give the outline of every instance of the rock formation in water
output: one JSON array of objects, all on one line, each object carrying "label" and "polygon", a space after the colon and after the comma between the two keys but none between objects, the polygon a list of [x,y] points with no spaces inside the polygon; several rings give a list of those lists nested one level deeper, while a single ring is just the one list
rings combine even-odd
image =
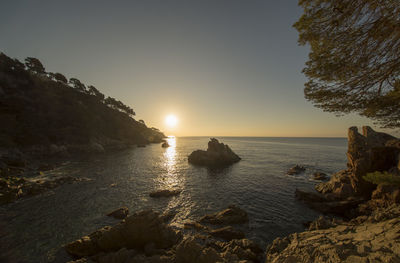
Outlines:
[{"label": "rock formation in water", "polygon": [[295,166],[289,169],[287,173],[289,175],[294,175],[299,174],[305,172],[306,168],[304,166],[296,165]]},{"label": "rock formation in water", "polygon": [[117,219],[123,219],[127,217],[129,213],[129,209],[126,207],[122,207],[120,208],[115,210],[107,214],[107,216],[113,217]]},{"label": "rock formation in water", "polygon": [[219,142],[216,138],[211,138],[208,143],[208,147],[206,151],[202,150],[197,150],[191,153],[188,158],[189,163],[197,165],[210,167],[225,166],[230,165],[234,163],[238,162],[242,159],[231,150],[229,146]]}]

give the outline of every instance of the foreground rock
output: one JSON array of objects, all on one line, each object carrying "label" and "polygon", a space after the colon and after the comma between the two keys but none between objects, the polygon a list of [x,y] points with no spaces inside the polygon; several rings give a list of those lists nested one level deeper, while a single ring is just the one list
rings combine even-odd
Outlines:
[{"label": "foreground rock", "polygon": [[[112,227],[105,227],[93,233],[78,240],[64,246],[67,252],[77,258],[76,262],[123,263],[129,262],[136,263],[213,263],[221,262],[226,263],[243,263],[260,262],[264,251],[253,242],[243,238],[244,234],[230,227],[226,227],[214,230],[211,230],[206,227],[198,229],[202,231],[205,229],[212,235],[206,236],[197,233],[193,233],[183,238],[181,232],[166,224],[162,216],[155,212],[149,210],[136,213],[128,217],[120,223]],[[231,241],[228,242],[218,241],[219,238]],[[212,236],[217,237],[217,239],[213,239]],[[200,225],[197,222],[193,225]]]},{"label": "foreground rock", "polygon": [[295,165],[294,167],[290,168],[287,172],[288,175],[294,175],[299,174],[305,172],[306,168],[303,166]]},{"label": "foreground rock", "polygon": [[181,236],[180,232],[165,224],[158,213],[151,210],[148,210],[133,214],[120,223],[112,227],[105,227],[96,231],[89,235],[85,236],[78,240],[70,243],[65,246],[66,251],[70,254],[77,257],[92,256],[102,252],[106,252],[117,251],[122,248],[141,250],[143,250],[146,245],[153,244],[155,248],[160,249],[170,248],[180,240]]},{"label": "foreground rock", "polygon": [[231,205],[226,209],[216,213],[210,215],[206,215],[201,218],[199,222],[217,225],[226,224],[224,225],[236,224],[240,224],[248,222],[248,217],[247,212],[238,207],[234,205]]},{"label": "foreground rock", "polygon": [[122,207],[118,209],[111,212],[106,215],[112,217],[113,217],[117,219],[123,219],[127,217],[129,213],[129,209],[126,207]]},{"label": "foreground rock", "polygon": [[317,230],[295,233],[287,237],[275,239],[271,245],[267,248],[266,262],[280,263],[293,262],[306,263],[310,262],[321,263],[329,262],[334,263],[345,262],[349,263],[358,262],[400,262],[400,210],[399,206],[393,206],[384,210],[377,210],[370,217],[363,216],[355,219],[350,222],[338,224],[338,225],[325,222],[323,227]]},{"label": "foreground rock", "polygon": [[169,197],[178,195],[183,191],[178,189],[172,190],[164,189],[166,190],[158,190],[150,193],[149,196],[154,198],[165,197]]},{"label": "foreground rock", "polygon": [[225,166],[238,162],[242,159],[231,150],[229,146],[219,142],[216,138],[212,138],[208,143],[208,147],[206,151],[201,150],[197,150],[191,153],[188,158],[189,163],[197,165],[210,167]]}]

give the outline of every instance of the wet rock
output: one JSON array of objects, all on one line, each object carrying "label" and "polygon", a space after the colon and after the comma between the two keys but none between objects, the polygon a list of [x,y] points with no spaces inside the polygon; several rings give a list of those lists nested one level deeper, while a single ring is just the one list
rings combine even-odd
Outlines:
[{"label": "wet rock", "polygon": [[106,215],[112,217],[113,217],[117,219],[123,219],[127,217],[129,213],[129,209],[126,207],[122,207],[118,209],[111,212]]},{"label": "wet rock", "polygon": [[193,221],[186,221],[188,222],[184,222],[184,228],[187,229],[195,229],[201,231],[201,230],[205,231],[209,231],[209,228],[208,227],[201,224],[197,222]]},{"label": "wet rock", "polygon": [[210,234],[215,237],[224,239],[225,240],[229,241],[235,239],[242,239],[246,236],[245,235],[242,231],[236,230],[231,226],[225,226],[227,227],[220,228],[213,230],[210,231]]},{"label": "wet rock", "polygon": [[306,168],[304,166],[296,165],[294,167],[290,168],[287,172],[288,175],[294,175],[299,174],[305,172]]},{"label": "wet rock", "polygon": [[313,179],[323,181],[327,179],[328,178],[327,174],[321,172],[317,172],[313,174]]},{"label": "wet rock", "polygon": [[211,167],[226,166],[240,161],[242,159],[231,150],[229,146],[219,142],[216,138],[211,138],[209,142],[208,141],[208,146],[207,151],[197,150],[191,153],[188,158],[189,163],[196,165]]},{"label": "wet rock", "polygon": [[240,224],[248,222],[248,217],[247,212],[240,208],[234,205],[231,205],[226,209],[216,213],[210,215],[206,215],[201,218],[200,222],[218,225],[223,224],[229,225],[232,224]]},{"label": "wet rock", "polygon": [[167,143],[169,142],[163,142],[161,146],[163,147],[161,148],[167,148],[171,146]]},{"label": "wet rock", "polygon": [[183,191],[178,189],[173,190],[166,189],[162,190],[158,190],[150,193],[149,196],[154,198],[165,197],[169,197],[178,195]]}]

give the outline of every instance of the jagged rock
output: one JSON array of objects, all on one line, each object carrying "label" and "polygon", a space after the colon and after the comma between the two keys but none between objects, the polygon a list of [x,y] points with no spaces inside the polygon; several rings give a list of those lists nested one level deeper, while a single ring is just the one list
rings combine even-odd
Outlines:
[{"label": "jagged rock", "polygon": [[305,172],[306,168],[303,166],[295,165],[294,167],[290,168],[287,172],[288,175],[294,175],[299,174]]},{"label": "jagged rock", "polygon": [[231,226],[225,226],[227,227],[220,228],[213,230],[210,231],[210,234],[215,237],[221,238],[225,240],[229,241],[233,239],[242,239],[246,236],[245,235],[242,231],[236,230]]},{"label": "jagged rock", "polygon": [[208,227],[201,224],[197,222],[193,221],[187,221],[189,222],[184,222],[184,228],[186,229],[190,229],[203,230],[208,231],[209,229]]},{"label": "jagged rock", "polygon": [[165,189],[163,190],[158,190],[150,193],[149,196],[152,197],[156,198],[163,197],[167,197],[179,195],[179,194],[183,191],[178,189],[172,190]]},{"label": "jagged rock", "polygon": [[163,147],[161,148],[167,148],[171,146],[167,143],[169,142],[163,142],[161,146]]},{"label": "jagged rock", "polygon": [[349,128],[348,133],[348,150],[347,154],[348,162],[348,169],[334,174],[328,182],[322,183],[316,186],[316,190],[323,194],[332,194],[338,199],[345,199],[352,196],[362,196],[369,199],[375,187],[372,183],[366,182],[363,178],[368,172],[383,171],[387,171],[394,168],[397,170],[396,166],[398,166],[400,150],[400,140],[390,135],[384,133],[376,132],[366,125],[363,129],[363,135],[361,135],[356,127]]},{"label": "jagged rock", "polygon": [[106,215],[109,216],[113,217],[117,219],[123,219],[127,217],[129,213],[129,209],[126,207],[122,207],[118,209],[111,212]]},{"label": "jagged rock", "polygon": [[237,162],[241,160],[241,158],[231,150],[229,146],[219,142],[216,138],[211,138],[209,142],[208,141],[208,146],[207,151],[197,150],[191,153],[188,158],[189,163],[202,166],[214,167],[219,166],[223,166],[230,165]]},{"label": "jagged rock", "polygon": [[147,210],[136,213],[128,217],[120,223],[112,227],[105,227],[92,233],[91,235],[85,236],[78,240],[65,245],[66,251],[70,254],[78,257],[91,256],[103,252],[116,251],[122,248],[135,249],[143,250],[146,245],[150,243],[154,244],[156,248],[161,249],[172,247],[181,238],[181,234],[168,225],[166,225],[158,213],[151,210]]},{"label": "jagged rock", "polygon": [[313,179],[318,180],[319,180],[323,181],[327,179],[327,175],[325,173],[319,172],[317,172],[313,174]]},{"label": "jagged rock", "polygon": [[309,226],[308,230],[312,231],[313,230],[320,230],[330,228],[337,225],[336,220],[327,218],[323,216],[320,216],[319,218],[311,222]]},{"label": "jagged rock", "polygon": [[248,222],[248,217],[247,212],[238,207],[234,205],[231,205],[226,209],[222,211],[209,215],[207,215],[203,216],[200,220],[200,222],[218,225],[220,224],[224,224],[228,225],[233,224],[240,224]]},{"label": "jagged rock", "polygon": [[[343,222],[328,228],[291,234],[287,237],[275,239],[267,249],[266,258],[266,262],[282,263],[293,262],[304,263],[313,262],[317,263],[328,262],[334,263],[345,262],[349,263],[356,262],[400,262],[400,208],[397,206],[385,211],[381,211],[365,219],[354,222]],[[383,216],[376,220],[376,216],[385,214],[393,216],[389,218]]]}]

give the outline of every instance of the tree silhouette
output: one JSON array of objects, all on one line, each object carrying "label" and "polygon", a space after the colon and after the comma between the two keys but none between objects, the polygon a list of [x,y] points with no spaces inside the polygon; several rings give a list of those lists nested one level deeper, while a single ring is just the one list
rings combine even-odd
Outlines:
[{"label": "tree silhouette", "polygon": [[308,78],[304,91],[306,99],[310,100],[315,106],[327,111],[339,114],[355,112],[373,119],[385,127],[400,127],[400,6],[399,1],[389,0],[385,1],[373,0],[345,0],[341,1],[331,0],[300,0],[299,4],[304,8],[304,15],[293,25],[299,32],[299,42],[302,46],[309,43],[311,50],[306,66],[303,71]]},{"label": "tree silhouette", "polygon": [[29,71],[39,74],[43,74],[45,73],[45,69],[41,62],[36,58],[31,57],[27,57],[25,60],[25,64]]},{"label": "tree silhouette", "polygon": [[75,78],[70,78],[69,83],[73,85],[73,87],[79,91],[84,92],[86,92],[86,88],[84,84],[77,79]]}]

